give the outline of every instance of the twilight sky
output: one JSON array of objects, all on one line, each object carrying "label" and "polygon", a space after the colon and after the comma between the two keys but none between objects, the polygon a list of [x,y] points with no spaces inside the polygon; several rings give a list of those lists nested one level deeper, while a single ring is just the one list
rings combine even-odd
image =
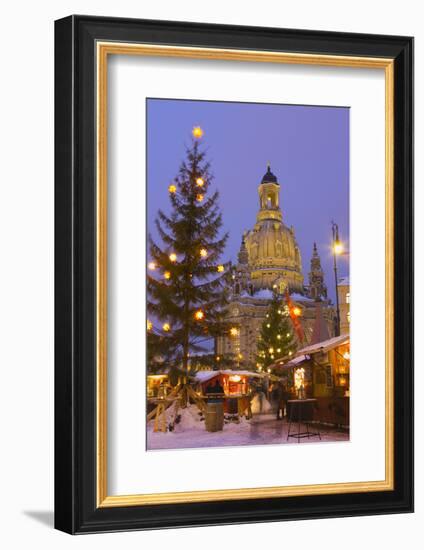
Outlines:
[{"label": "twilight sky", "polygon": [[[349,228],[349,108],[330,107],[149,99],[147,103],[147,139],[148,229],[158,241],[154,220],[158,209],[169,212],[168,186],[176,175],[185,153],[185,146],[190,144],[192,127],[200,125],[204,131],[202,142],[206,148],[214,177],[213,188],[219,189],[224,231],[228,231],[230,235],[222,260],[236,260],[243,231],[253,228],[259,206],[257,189],[265,172],[268,160],[280,184],[280,203],[285,225],[294,226],[295,235],[301,251],[304,277],[307,285],[313,242],[317,243],[330,297],[335,301],[335,288],[331,249],[331,219],[339,224],[340,236],[348,250]],[[339,277],[349,275],[348,256],[343,256],[338,259]]]}]

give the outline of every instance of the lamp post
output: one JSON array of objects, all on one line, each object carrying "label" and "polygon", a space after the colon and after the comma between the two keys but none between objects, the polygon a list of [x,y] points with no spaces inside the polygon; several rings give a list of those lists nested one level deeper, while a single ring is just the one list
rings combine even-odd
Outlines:
[{"label": "lamp post", "polygon": [[333,253],[334,271],[335,279],[336,301],[336,325],[335,330],[336,336],[340,336],[340,314],[339,303],[338,286],[337,263],[337,255],[341,254],[343,250],[343,246],[339,239],[339,234],[338,225],[332,220]]}]

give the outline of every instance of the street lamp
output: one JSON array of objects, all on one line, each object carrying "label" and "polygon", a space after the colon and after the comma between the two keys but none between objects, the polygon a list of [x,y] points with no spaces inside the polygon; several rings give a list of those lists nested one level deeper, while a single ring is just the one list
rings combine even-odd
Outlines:
[{"label": "street lamp", "polygon": [[342,254],[343,250],[343,245],[339,239],[339,232],[338,225],[332,220],[333,254],[334,269],[335,279],[336,301],[336,325],[335,330],[336,336],[340,336],[340,312],[339,305],[338,286],[337,263],[337,255]]}]

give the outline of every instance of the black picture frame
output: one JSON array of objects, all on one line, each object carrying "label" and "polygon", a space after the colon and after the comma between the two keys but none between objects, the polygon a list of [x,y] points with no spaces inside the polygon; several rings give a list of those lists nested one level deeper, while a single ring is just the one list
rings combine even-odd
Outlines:
[{"label": "black picture frame", "polygon": [[[413,39],[409,37],[234,26],[82,16],[73,15],[55,22],[55,521],[56,528],[72,534],[137,529],[146,529],[396,513],[413,511]],[[385,57],[393,59],[395,64],[394,131],[395,156],[394,169],[394,323],[394,490],[356,493],[156,505],[98,508],[96,502],[96,179],[96,160],[95,45],[97,40],[309,53],[342,56]]]}]

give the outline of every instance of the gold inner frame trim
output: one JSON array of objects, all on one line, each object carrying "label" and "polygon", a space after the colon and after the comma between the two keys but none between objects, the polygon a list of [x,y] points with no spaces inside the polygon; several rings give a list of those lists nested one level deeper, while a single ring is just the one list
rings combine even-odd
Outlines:
[{"label": "gold inner frame trim", "polygon": [[[394,60],[389,58],[376,58],[227,49],[169,46],[146,44],[97,41],[96,45],[97,65],[97,231],[97,414],[97,507],[137,506],[153,504],[164,504],[230,500],[349,493],[394,490],[394,484],[394,363],[394,196]],[[385,480],[373,481],[234,489],[108,496],[107,488],[107,103],[107,64],[109,55],[129,55],[235,61],[378,69],[385,69],[385,221],[386,310],[385,315],[386,328],[385,401]]]}]

